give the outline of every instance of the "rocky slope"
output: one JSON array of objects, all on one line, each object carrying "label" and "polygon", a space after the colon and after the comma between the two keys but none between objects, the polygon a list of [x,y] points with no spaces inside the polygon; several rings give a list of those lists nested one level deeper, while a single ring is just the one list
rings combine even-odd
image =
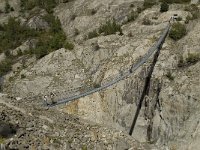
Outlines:
[{"label": "rocky slope", "polygon": [[4,95],[0,97],[0,116],[1,120],[0,129],[0,134],[4,136],[1,138],[0,149],[21,149],[19,150],[27,149],[61,149],[59,150],[68,149],[99,149],[97,150],[106,149],[151,149],[153,148],[145,144],[141,144],[137,142],[125,133],[97,125],[91,122],[90,123],[76,117],[62,113],[53,109],[48,110],[39,106],[35,105],[30,99],[22,99],[19,101],[9,99]]},{"label": "rocky slope", "polygon": [[[95,142],[86,140],[84,144],[80,140],[72,140],[78,142],[78,146],[73,147],[76,143],[65,143],[65,139],[74,139],[74,132],[79,128],[77,120],[72,120],[62,123],[67,117],[71,119],[73,115],[83,119],[128,133],[143,89],[145,79],[150,61],[136,71],[134,75],[105,90],[85,97],[64,106],[59,106],[55,109],[45,110],[40,107],[42,104],[42,96],[53,91],[58,99],[81,93],[92,87],[106,83],[110,81],[121,73],[128,69],[131,65],[141,58],[154,43],[165,28],[168,20],[173,14],[177,14],[182,17],[182,24],[191,13],[183,8],[188,4],[171,4],[168,12],[162,13],[159,12],[160,6],[156,5],[141,12],[136,20],[131,22],[127,22],[130,13],[143,5],[143,1],[135,0],[104,0],[100,1],[96,0],[75,0],[68,3],[62,3],[55,8],[54,13],[60,20],[62,27],[69,38],[74,40],[75,44],[74,50],[60,49],[35,62],[35,60],[17,74],[11,73],[5,77],[4,86],[4,92],[9,94],[12,97],[19,97],[23,98],[20,102],[11,101],[16,105],[20,105],[21,108],[27,108],[28,112],[35,113],[43,112],[48,118],[57,120],[55,129],[41,129],[45,121],[39,117],[31,116],[39,124],[33,129],[39,132],[47,132],[50,136],[54,136],[56,131],[53,130],[58,130],[59,137],[62,144],[58,144],[60,149],[65,145],[78,149],[85,145],[91,145],[90,150],[96,147],[100,149],[125,149],[133,146],[126,139],[120,137],[123,141],[119,142],[113,137],[116,133],[118,138],[119,131],[111,130],[107,131],[101,130],[103,127],[97,127],[99,134],[106,132],[105,138],[112,139],[114,144],[104,146],[100,144],[95,146]],[[200,20],[198,19],[187,23],[187,36],[176,42],[168,37],[164,44],[154,70],[149,95],[145,98],[145,102],[136,124],[134,132],[132,136],[140,142],[149,142],[159,147],[159,149],[186,149],[195,150],[199,148],[200,131],[199,118],[200,96],[198,91],[200,85],[199,80],[199,68],[200,62],[179,67],[180,60],[181,56],[185,62],[191,54],[200,55],[199,47],[200,32]],[[87,39],[88,33],[96,29],[110,18],[114,18],[122,27],[123,35],[116,34],[105,36],[101,35],[91,39]],[[83,125],[84,132],[86,131],[86,137],[90,136],[90,127]],[[66,135],[62,127],[70,131],[70,136]],[[74,126],[68,129],[68,122],[73,122]],[[158,82],[162,84],[160,93],[157,86]],[[55,146],[53,140],[48,138],[50,141],[50,146]],[[40,108],[39,110],[33,110],[32,105]],[[2,105],[2,110],[6,110],[8,106]],[[144,24],[144,20],[149,20],[148,24]],[[81,136],[81,132],[77,131],[78,136]],[[8,110],[12,115],[14,110]],[[23,114],[20,120],[25,120]],[[145,144],[143,148],[150,149]],[[31,136],[32,130],[27,134]],[[159,100],[159,105],[154,103]],[[41,139],[46,137],[40,136]],[[134,142],[138,146],[138,142]],[[102,138],[97,139],[102,141]],[[17,123],[9,122],[13,124]],[[105,135],[99,135],[101,137]]]}]

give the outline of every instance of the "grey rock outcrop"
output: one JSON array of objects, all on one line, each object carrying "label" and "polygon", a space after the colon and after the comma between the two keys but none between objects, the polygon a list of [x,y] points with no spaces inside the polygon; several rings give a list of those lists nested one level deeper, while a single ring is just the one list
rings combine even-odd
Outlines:
[{"label": "grey rock outcrop", "polygon": [[36,30],[48,30],[49,28],[49,26],[47,22],[39,16],[36,16],[32,17],[32,18],[28,20],[27,25],[29,27]]},{"label": "grey rock outcrop", "polygon": [[198,4],[200,1],[198,0],[191,0],[191,4]]}]

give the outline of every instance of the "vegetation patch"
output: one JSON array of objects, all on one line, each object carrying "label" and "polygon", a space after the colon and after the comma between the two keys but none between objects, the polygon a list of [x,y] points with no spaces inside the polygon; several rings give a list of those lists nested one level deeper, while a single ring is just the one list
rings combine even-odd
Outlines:
[{"label": "vegetation patch", "polygon": [[87,150],[87,146],[85,145],[83,145],[82,148],[82,150]]},{"label": "vegetation patch", "polygon": [[[50,29],[46,31],[47,30],[42,30],[38,31],[38,30],[31,29],[25,25],[22,25],[19,20],[16,20],[16,18],[9,18],[8,23],[0,25],[0,53],[4,52],[6,56],[6,60],[0,63],[0,76],[4,75],[5,73],[10,71],[11,69],[12,64],[16,62],[18,57],[29,54],[34,55],[39,59],[43,57],[51,52],[61,48],[63,47],[71,50],[75,47],[74,46],[70,41],[68,41],[66,36],[61,27],[61,24],[59,19],[54,17],[52,14],[47,14],[43,19],[47,21],[50,27]],[[36,46],[29,51],[25,52],[23,52],[20,50],[18,51],[17,56],[12,56],[11,52],[10,51],[18,47],[19,46],[28,39],[31,39],[29,38],[37,39],[38,42],[37,42]]]},{"label": "vegetation patch", "polygon": [[174,77],[170,71],[168,71],[166,75],[167,78],[172,81],[174,80]]},{"label": "vegetation patch", "polygon": [[19,20],[15,20],[17,19],[11,17],[11,18],[8,19],[8,23],[6,24],[0,25],[0,33],[1,31],[0,38],[0,53],[3,52],[7,51],[11,49],[13,49],[19,46],[28,38],[32,37],[32,38],[37,36],[37,32],[34,30],[29,28],[24,25],[21,25]]},{"label": "vegetation patch", "polygon": [[150,19],[146,18],[144,18],[142,24],[145,25],[152,25],[152,23]]},{"label": "vegetation patch", "polygon": [[190,0],[160,0],[160,2],[165,2],[169,4],[178,3],[179,4],[190,3],[192,1]]},{"label": "vegetation patch", "polygon": [[187,58],[186,59],[186,63],[189,64],[194,64],[198,62],[199,60],[200,62],[200,55],[198,54],[189,54]]},{"label": "vegetation patch", "polygon": [[99,29],[94,30],[91,32],[89,32],[87,38],[88,36],[88,40],[89,39],[99,36],[101,34],[105,35],[103,36],[114,34],[117,32],[119,32],[121,36],[123,34],[122,32],[121,25],[117,24],[115,20],[110,20],[108,21],[104,24],[99,27]]},{"label": "vegetation patch", "polygon": [[144,0],[143,7],[143,9],[151,8],[152,6],[156,4],[156,0]]},{"label": "vegetation patch", "polygon": [[0,136],[0,144],[4,144],[5,140],[4,138]]},{"label": "vegetation patch", "polygon": [[55,0],[20,0],[21,11],[23,12],[24,11],[31,10],[36,7],[38,7],[44,9],[49,13],[52,13],[54,8],[58,5],[59,1]]},{"label": "vegetation patch", "polygon": [[117,24],[115,20],[111,20],[113,21],[107,21],[106,24],[100,26],[99,31],[100,35],[102,32],[104,35],[108,35],[115,34],[117,32],[119,32],[121,35],[122,33],[121,25]]},{"label": "vegetation patch", "polygon": [[184,67],[185,67],[196,64],[199,60],[200,62],[200,54],[192,53],[193,54],[188,54],[188,56],[184,62],[183,57],[180,57],[178,64],[178,67],[181,67],[179,68]]},{"label": "vegetation patch", "polygon": [[7,72],[11,71],[12,67],[11,68],[12,64],[12,60],[11,59],[7,59],[3,61],[0,63],[0,77],[7,73]]},{"label": "vegetation patch", "polygon": [[192,16],[189,16],[189,14],[186,18],[186,23],[189,23],[190,20],[194,20],[199,18],[200,14],[199,15],[200,12],[198,7],[196,6],[198,5],[193,4],[185,7],[185,11],[186,11],[190,12]]},{"label": "vegetation patch", "polygon": [[88,33],[88,39],[91,39],[96,37],[100,35],[99,34],[97,30],[94,30]]},{"label": "vegetation patch", "polygon": [[178,22],[179,23],[175,23],[173,24],[169,34],[169,37],[176,41],[180,39],[184,36],[186,35],[186,29],[185,25],[182,24]]},{"label": "vegetation patch", "polygon": [[169,8],[169,6],[166,2],[162,2],[160,6],[160,12],[167,12]]},{"label": "vegetation patch", "polygon": [[176,20],[178,21],[182,21],[182,17],[179,16]]},{"label": "vegetation patch", "polygon": [[93,83],[93,87],[96,88],[100,88],[101,86],[101,84],[97,83]]},{"label": "vegetation patch", "polygon": [[56,50],[61,48],[64,47],[67,49],[73,49],[73,44],[66,40],[66,36],[61,27],[61,23],[60,23],[59,19],[55,18],[52,14],[49,14],[44,17],[44,18],[48,23],[50,25],[50,29],[46,32],[47,31],[39,31],[38,42],[35,49],[32,49],[31,52],[33,54],[35,54],[38,59],[43,57],[49,53]]}]

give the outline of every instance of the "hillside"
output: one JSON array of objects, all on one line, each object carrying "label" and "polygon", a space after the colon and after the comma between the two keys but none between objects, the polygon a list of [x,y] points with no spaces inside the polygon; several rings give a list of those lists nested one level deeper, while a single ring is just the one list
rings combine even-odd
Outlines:
[{"label": "hillside", "polygon": [[[2,149],[89,149],[110,149],[114,150],[129,149],[197,150],[200,145],[200,126],[199,122],[200,106],[200,96],[199,92],[200,84],[200,47],[199,43],[200,37],[200,19],[199,12],[200,6],[198,1],[180,0],[100,0],[40,0],[10,0],[6,1],[0,0],[0,88],[2,95],[0,99],[0,142]],[[107,88],[68,103],[49,108],[43,105],[43,98],[45,94],[48,98],[53,91],[55,101],[84,93],[93,89],[97,89],[111,82],[129,72],[132,65],[137,64],[153,45],[157,42],[169,23],[170,18],[174,15],[178,17],[174,21],[170,21],[170,31],[158,55],[158,59],[152,56],[133,73],[126,78]],[[150,79],[132,136],[128,135],[134,116],[142,97],[150,73]],[[11,128],[9,136],[1,136],[6,128]],[[153,65],[153,72],[150,71]]]}]

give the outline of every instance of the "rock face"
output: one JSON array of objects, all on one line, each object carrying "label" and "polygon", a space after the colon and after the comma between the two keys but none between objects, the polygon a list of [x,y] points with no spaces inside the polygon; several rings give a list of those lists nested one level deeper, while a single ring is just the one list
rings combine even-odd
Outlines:
[{"label": "rock face", "polygon": [[[182,16],[182,24],[191,13],[184,10],[185,5],[171,5],[170,10],[165,13],[159,13],[160,7],[154,6],[141,12],[136,20],[122,25],[123,36],[116,34],[105,36],[101,35],[92,39],[85,38],[89,32],[97,28],[108,19],[113,18],[119,23],[123,23],[127,21],[127,17],[131,11],[142,5],[142,1],[106,0],[101,1],[97,0],[76,0],[65,4],[61,4],[56,8],[54,13],[61,21],[62,27],[69,38],[74,39],[76,44],[74,50],[67,50],[63,48],[51,53],[43,58],[23,69],[12,83],[10,80],[5,81],[4,90],[12,97],[22,97],[21,106],[24,101],[23,107],[42,106],[42,96],[46,95],[49,97],[50,92],[56,93],[55,99],[57,100],[85,92],[91,88],[97,87],[111,81],[131,68],[129,67],[138,61],[156,41],[166,26],[169,18],[174,14]],[[149,142],[155,145],[158,145],[159,149],[185,149],[194,150],[198,149],[200,139],[199,110],[199,88],[200,84],[199,75],[200,62],[190,63],[185,63],[185,67],[180,67],[180,57],[187,62],[190,55],[199,55],[200,25],[200,20],[198,19],[190,22],[187,26],[187,36],[176,42],[168,38],[164,44],[152,75],[151,83],[149,89],[148,96],[146,96],[132,136],[140,142]],[[36,129],[32,131],[32,127],[27,127],[31,134],[35,132],[40,133],[41,126],[52,136],[56,135],[56,138],[65,137],[62,130],[56,133],[56,129],[60,126],[64,128],[67,126],[74,126],[67,130],[73,133],[72,128],[78,129],[80,126],[75,126],[64,121],[65,126],[62,121],[66,119],[68,115],[59,112],[59,117],[53,114],[59,110],[68,114],[75,115],[86,120],[128,133],[144,87],[144,81],[148,72],[152,57],[145,65],[140,68],[130,77],[100,92],[81,98],[78,100],[45,112],[42,110],[30,111],[34,113],[39,113],[43,112],[58,123],[55,128],[50,128],[53,124],[50,125],[39,118],[33,118],[39,122]],[[115,134],[113,131],[108,131],[108,135],[103,135],[104,130],[97,131],[100,135],[96,136],[96,132],[89,134],[91,130],[83,127],[81,131],[77,131],[78,138],[70,135],[66,139],[73,139],[73,142],[69,141],[66,145],[75,148],[83,148],[81,144],[81,132],[86,130],[87,134],[84,136],[94,140],[97,137],[102,137],[100,142],[111,143],[104,138],[112,139]],[[121,149],[130,148],[129,144],[123,144],[128,141],[119,142],[114,139],[114,144],[104,146],[96,145],[97,149]],[[151,23],[148,25],[144,25],[144,19],[148,19]],[[62,138],[60,147],[60,150],[65,143]],[[84,138],[86,145],[91,142]],[[74,34],[76,29],[80,32],[78,35]],[[92,150],[96,142],[92,142],[91,147]],[[23,121],[29,118],[21,118]],[[51,145],[55,146],[50,140]],[[74,146],[78,143],[78,147]]]},{"label": "rock face", "polygon": [[199,114],[199,92],[196,91],[200,85],[199,78],[199,67],[200,63],[199,62],[193,65],[182,68],[178,68],[177,56],[185,55],[186,51],[189,53],[194,53],[198,56],[199,52],[195,47],[199,47],[197,43],[200,38],[199,33],[199,21],[194,27],[192,31],[188,31],[188,35],[176,43],[176,47],[174,44],[167,45],[163,53],[161,53],[160,59],[157,64],[159,69],[155,70],[155,77],[163,70],[170,71],[174,77],[173,81],[169,81],[169,79],[165,79],[163,85],[160,95],[160,99],[162,102],[162,112],[163,118],[166,123],[166,134],[169,138],[174,137],[175,140],[177,136],[178,137],[182,137],[186,141],[179,145],[182,142],[176,141],[172,142],[172,146],[182,149],[186,148],[187,149],[196,149],[199,144],[199,116],[196,114]]},{"label": "rock face", "polygon": [[[136,6],[142,6],[142,1],[138,0],[103,0],[99,1],[95,0],[96,1],[90,0],[78,0],[68,3],[62,4],[55,9],[55,15],[57,15],[61,21],[63,29],[69,37],[77,39],[75,40],[77,41],[81,41],[87,36],[88,32],[90,32],[99,27],[99,26],[112,18],[114,18],[118,23],[122,23],[126,21],[127,20],[127,16],[130,12],[131,14],[132,9],[129,5],[133,4]],[[80,34],[74,38],[75,34],[75,30],[78,30]]]},{"label": "rock face", "polygon": [[191,0],[191,4],[198,4],[200,1],[198,0]]}]

